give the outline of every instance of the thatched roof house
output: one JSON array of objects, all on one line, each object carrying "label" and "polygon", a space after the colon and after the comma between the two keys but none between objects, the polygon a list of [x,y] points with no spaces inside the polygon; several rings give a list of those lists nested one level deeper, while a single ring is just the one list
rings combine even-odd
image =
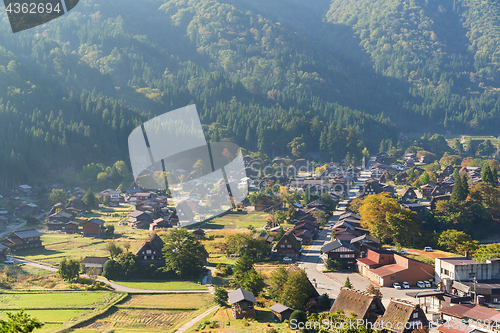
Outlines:
[{"label": "thatched roof house", "polygon": [[378,319],[376,318],[384,313],[385,309],[380,299],[377,295],[370,294],[366,292],[342,287],[337,298],[334,302],[330,310],[333,313],[339,310],[343,310],[346,315],[349,316],[353,314],[356,316],[356,319],[362,319],[373,323]]},{"label": "thatched roof house", "polygon": [[420,328],[428,327],[429,323],[424,312],[420,306],[420,305],[397,299],[392,299],[383,316],[379,317],[374,325],[378,329],[390,331],[397,333],[407,333]]}]

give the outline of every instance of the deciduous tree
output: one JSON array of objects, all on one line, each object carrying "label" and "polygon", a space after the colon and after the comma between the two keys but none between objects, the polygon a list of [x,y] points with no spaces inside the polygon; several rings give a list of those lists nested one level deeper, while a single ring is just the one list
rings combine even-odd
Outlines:
[{"label": "deciduous tree", "polygon": [[203,244],[190,232],[185,229],[173,229],[164,237],[165,244],[162,251],[165,259],[165,266],[170,270],[174,271],[177,275],[184,276],[188,276],[192,277],[200,274],[204,266],[208,254]]}]

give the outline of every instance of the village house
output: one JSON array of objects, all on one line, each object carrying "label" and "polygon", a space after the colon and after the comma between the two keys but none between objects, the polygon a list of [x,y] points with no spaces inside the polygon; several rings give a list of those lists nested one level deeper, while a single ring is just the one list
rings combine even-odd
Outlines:
[{"label": "village house", "polygon": [[343,241],[336,239],[336,240],[326,244],[321,248],[321,252],[327,255],[330,259],[334,260],[338,260],[342,263],[343,267],[354,267],[356,263],[356,258],[359,258],[360,251],[353,245],[349,242]]},{"label": "village house", "polygon": [[2,243],[5,247],[6,246],[10,248],[11,252],[15,252],[30,249],[39,248],[43,248],[42,242],[40,238],[42,234],[34,229],[22,231],[17,231],[10,233]]},{"label": "village house", "polygon": [[86,257],[80,262],[84,265],[85,273],[88,274],[90,273],[96,275],[101,275],[103,271],[103,268],[108,259],[108,257]]},{"label": "village house", "polygon": [[2,244],[0,244],[0,260],[2,261],[6,260],[7,256],[7,253],[8,247]]},{"label": "village house", "polygon": [[439,184],[437,184],[432,191],[431,194],[432,197],[438,196],[446,194],[446,190],[445,187],[444,187]]},{"label": "village house", "polygon": [[407,186],[403,191],[401,194],[401,201],[405,202],[409,202],[414,200],[417,199],[417,195],[414,190],[411,186]]},{"label": "village house", "polygon": [[255,318],[256,314],[254,306],[257,302],[252,292],[240,288],[229,293],[228,294],[228,299],[231,306],[233,317],[236,319],[251,318]]},{"label": "village house", "polygon": [[302,250],[302,246],[300,242],[296,238],[290,229],[284,234],[282,238],[278,241],[273,250],[276,252],[277,256],[281,259],[285,257],[294,258],[298,258],[300,255]]},{"label": "village house", "polygon": [[430,265],[424,263],[413,259],[407,258],[393,251],[368,249],[366,258],[357,258],[358,272],[380,286],[390,286],[395,282],[400,283],[405,281],[412,285],[416,285],[417,281],[432,280],[434,268]]},{"label": "village house", "polygon": [[425,184],[425,185],[420,186],[420,189],[422,197],[430,197],[432,193],[433,189],[434,191],[434,186],[429,184]]},{"label": "village house", "polygon": [[128,225],[133,228],[140,229],[149,229],[150,224],[154,221],[153,220],[152,213],[145,212],[143,211],[137,210],[129,214],[129,219],[127,219]]},{"label": "village house", "polygon": [[290,316],[295,310],[279,303],[277,303],[270,307],[269,308],[273,314],[274,319],[277,321],[282,322],[285,320],[289,319]]},{"label": "village house", "polygon": [[197,229],[192,232],[194,236],[198,237],[199,238],[204,238],[205,236],[205,231],[203,229],[199,228]]},{"label": "village house", "polygon": [[164,218],[159,218],[155,220],[150,224],[149,229],[151,231],[156,231],[154,230],[170,228],[172,227],[172,223]]},{"label": "village house", "polygon": [[359,256],[365,256],[367,252],[369,249],[374,250],[378,250],[380,246],[380,239],[377,238],[368,234],[364,234],[362,235],[357,237],[350,240],[350,243],[356,247],[360,252],[362,254]]},{"label": "village house", "polygon": [[82,227],[83,231],[83,236],[86,237],[101,237],[104,233],[105,230],[104,221],[100,219],[93,218],[83,223]]},{"label": "village house", "polygon": [[79,223],[74,221],[71,221],[66,223],[65,222],[64,229],[67,235],[68,234],[74,234],[78,233],[79,229]]},{"label": "village house", "polygon": [[367,292],[342,287],[329,312],[334,313],[339,310],[343,310],[346,316],[356,315],[356,319],[361,319],[368,322],[373,323],[378,319],[376,318],[384,313],[385,309],[379,296],[367,293]]},{"label": "village house", "polygon": [[453,325],[459,326],[465,332],[499,332],[498,324],[500,321],[500,311],[475,304],[458,304],[445,307],[439,309],[441,318],[447,321],[448,325],[442,325],[438,327],[438,332],[449,333],[449,327]]},{"label": "village house", "polygon": [[159,266],[164,266],[164,261],[162,251],[164,244],[163,240],[155,233],[152,233],[148,238],[135,253],[139,262],[142,266],[149,267],[150,265]]},{"label": "village house", "polygon": [[374,325],[378,329],[398,333],[408,333],[418,329],[429,329],[429,323],[425,314],[420,305],[397,299],[391,298],[390,302],[384,314],[378,318]]}]

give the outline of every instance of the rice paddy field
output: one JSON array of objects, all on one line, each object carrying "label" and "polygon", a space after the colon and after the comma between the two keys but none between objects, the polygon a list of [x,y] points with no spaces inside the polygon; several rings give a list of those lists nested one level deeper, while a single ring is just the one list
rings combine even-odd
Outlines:
[{"label": "rice paddy field", "polygon": [[134,294],[128,296],[116,305],[104,316],[100,316],[83,327],[77,328],[71,331],[78,333],[84,333],[108,331],[119,332],[173,332],[184,323],[213,306],[212,300],[213,296],[209,294],[148,294],[146,295]]},{"label": "rice paddy field", "polygon": [[85,292],[73,291],[40,291],[36,292],[7,292],[0,294],[0,319],[7,319],[7,312],[15,313],[22,309],[31,316],[36,318],[45,324],[41,329],[36,330],[36,332],[50,332],[70,326],[80,321],[88,319],[98,314],[125,296],[126,295],[122,293],[103,291]]}]

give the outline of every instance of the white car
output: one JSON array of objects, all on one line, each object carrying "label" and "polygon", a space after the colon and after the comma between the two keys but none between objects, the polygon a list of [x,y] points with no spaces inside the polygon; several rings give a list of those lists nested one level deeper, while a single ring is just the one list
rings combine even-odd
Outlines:
[{"label": "white car", "polygon": [[7,259],[3,262],[6,264],[15,264],[15,261],[11,259]]},{"label": "white car", "polygon": [[292,258],[286,257],[284,257],[283,260],[283,262],[289,262],[289,263],[293,261]]},{"label": "white car", "polygon": [[403,250],[400,251],[400,254],[407,254],[407,251],[403,249]]},{"label": "white car", "polygon": [[428,281],[424,281],[424,284],[426,288],[431,288],[432,286],[432,284]]},{"label": "white car", "polygon": [[409,289],[410,287],[409,283],[405,281],[403,281],[402,285],[404,289]]},{"label": "white car", "polygon": [[393,287],[396,289],[402,289],[401,285],[399,283],[395,282],[394,284],[393,282]]},{"label": "white car", "polygon": [[432,252],[433,251],[432,247],[426,247],[425,246],[424,251],[428,252]]},{"label": "white car", "polygon": [[421,288],[425,288],[425,286],[424,282],[420,281],[418,281],[417,284],[418,287]]}]

